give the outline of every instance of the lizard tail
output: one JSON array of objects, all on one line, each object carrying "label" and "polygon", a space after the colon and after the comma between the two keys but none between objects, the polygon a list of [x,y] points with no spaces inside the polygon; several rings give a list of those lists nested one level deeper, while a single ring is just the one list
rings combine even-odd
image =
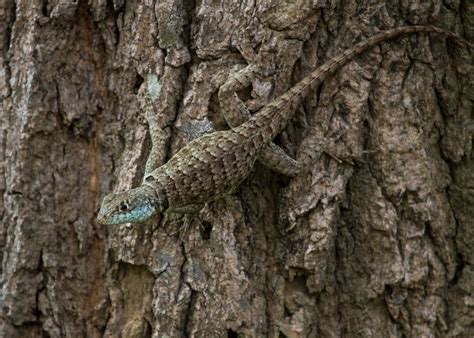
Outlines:
[{"label": "lizard tail", "polygon": [[[292,116],[296,108],[303,100],[309,90],[319,84],[328,76],[345,65],[355,57],[371,47],[383,42],[403,35],[421,32],[433,33],[449,37],[462,45],[466,45],[470,48],[474,49],[474,45],[461,37],[453,33],[436,27],[415,25],[416,26],[404,26],[384,31],[356,44],[339,55],[329,60],[319,67],[284,94],[274,99],[250,119],[238,128],[244,134],[249,136],[253,135],[257,136],[262,145],[268,143],[276,137],[286,125]],[[254,133],[255,130],[259,130],[261,133]]]}]

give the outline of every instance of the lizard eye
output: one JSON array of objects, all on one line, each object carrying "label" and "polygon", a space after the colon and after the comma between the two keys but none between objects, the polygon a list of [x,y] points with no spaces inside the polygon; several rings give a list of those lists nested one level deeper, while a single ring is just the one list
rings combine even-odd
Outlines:
[{"label": "lizard eye", "polygon": [[122,212],[124,212],[128,210],[129,208],[129,207],[128,203],[125,202],[123,203],[119,206],[119,210]]},{"label": "lizard eye", "polygon": [[155,181],[155,178],[151,175],[150,175],[146,177],[145,180],[146,182],[150,182]]}]

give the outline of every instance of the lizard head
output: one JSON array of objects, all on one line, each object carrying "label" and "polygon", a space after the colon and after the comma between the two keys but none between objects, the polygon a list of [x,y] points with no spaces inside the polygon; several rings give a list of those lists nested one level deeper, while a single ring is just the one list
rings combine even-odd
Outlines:
[{"label": "lizard head", "polygon": [[141,187],[118,193],[113,193],[105,196],[101,205],[97,218],[98,223],[106,225],[113,225],[131,222],[142,222],[153,216],[158,210],[153,193],[146,187]]}]

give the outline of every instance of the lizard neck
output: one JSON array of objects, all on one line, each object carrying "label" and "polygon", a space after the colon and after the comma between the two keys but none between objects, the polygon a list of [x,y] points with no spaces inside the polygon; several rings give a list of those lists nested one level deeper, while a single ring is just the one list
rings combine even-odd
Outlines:
[{"label": "lizard neck", "polygon": [[151,175],[146,177],[142,185],[143,190],[144,194],[144,198],[149,198],[157,208],[160,212],[164,212],[165,210],[169,208],[169,200],[165,189],[162,184],[158,181]]}]

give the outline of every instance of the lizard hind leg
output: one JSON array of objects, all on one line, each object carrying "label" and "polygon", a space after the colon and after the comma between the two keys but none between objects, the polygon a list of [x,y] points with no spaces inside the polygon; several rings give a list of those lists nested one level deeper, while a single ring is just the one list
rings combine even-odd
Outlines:
[{"label": "lizard hind leg", "polygon": [[[247,121],[251,115],[248,108],[238,96],[237,92],[249,87],[265,67],[261,64],[261,58],[257,55],[252,47],[249,35],[244,29],[237,32],[237,42],[236,46],[248,65],[244,68],[236,72],[230,74],[228,78],[225,82],[219,89],[218,96],[221,110],[228,125],[233,128],[238,126]],[[267,97],[261,97],[257,95],[257,98],[251,100],[246,102],[252,106],[251,109],[255,110],[260,108],[268,102]]]},{"label": "lizard hind leg", "polygon": [[[264,69],[260,64],[261,61],[252,48],[248,37],[245,33],[239,35],[239,41],[238,48],[240,52],[249,65],[235,73],[232,73],[224,84],[220,87],[218,95],[221,110],[228,125],[232,128],[234,128],[244,123],[250,118],[251,114],[248,108],[238,95],[237,92],[252,85],[252,81],[256,78],[260,71]],[[295,176],[301,173],[304,169],[302,165],[284,152],[280,147],[272,143],[263,148],[260,154],[259,158],[262,163],[269,168],[275,171],[288,176]],[[259,98],[250,103],[257,109],[267,102],[267,98]]]},{"label": "lizard hind leg", "polygon": [[293,177],[298,175],[304,171],[302,163],[297,161],[291,157],[280,147],[274,143],[270,143],[262,149],[258,159],[267,167],[274,171],[287,176]]},{"label": "lizard hind leg", "polygon": [[[228,125],[233,128],[238,126],[248,120],[251,115],[248,109],[239,97],[236,92],[250,85],[252,80],[256,73],[257,67],[250,65],[240,71],[231,75],[227,81],[220,87],[219,94],[219,98],[221,110]],[[263,148],[259,158],[264,165],[275,171],[288,176],[297,176],[303,169],[300,164],[285,153],[280,147],[272,143]]]},{"label": "lizard hind leg", "polygon": [[226,82],[220,87],[218,95],[221,110],[228,125],[232,128],[236,127],[248,120],[251,114],[236,92],[250,86],[253,79],[256,75],[256,66],[252,65],[249,65],[239,71],[230,75]]}]

